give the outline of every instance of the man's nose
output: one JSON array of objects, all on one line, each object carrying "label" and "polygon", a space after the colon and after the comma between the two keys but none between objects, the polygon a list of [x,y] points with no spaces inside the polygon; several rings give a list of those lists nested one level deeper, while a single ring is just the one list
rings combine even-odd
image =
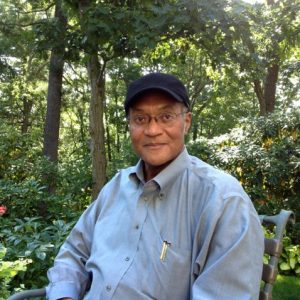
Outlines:
[{"label": "man's nose", "polygon": [[148,124],[146,125],[145,130],[145,134],[150,135],[156,135],[161,133],[162,132],[162,128],[161,126],[155,117],[151,117]]}]

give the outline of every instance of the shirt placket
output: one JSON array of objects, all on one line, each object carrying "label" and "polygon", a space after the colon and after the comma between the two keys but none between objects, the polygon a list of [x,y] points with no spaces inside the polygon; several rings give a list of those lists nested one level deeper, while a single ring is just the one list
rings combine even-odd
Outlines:
[{"label": "shirt placket", "polygon": [[118,292],[118,286],[121,279],[125,276],[127,271],[131,265],[134,261],[135,255],[139,249],[139,243],[141,238],[142,232],[143,227],[147,217],[148,205],[153,193],[153,190],[155,190],[155,186],[151,184],[145,184],[145,185],[141,183],[139,187],[139,197],[137,201],[135,215],[133,219],[131,228],[128,237],[130,241],[130,246],[128,250],[124,254],[122,258],[122,270],[118,274],[112,275],[108,281],[106,282],[105,287],[100,298],[104,300],[115,299],[119,299]]},{"label": "shirt placket", "polygon": [[120,281],[123,280],[126,282],[126,273],[134,262],[137,251],[139,251],[139,247],[140,241],[142,237],[143,227],[145,223],[147,218],[149,202],[152,200],[156,190],[157,190],[157,186],[153,183],[149,182],[151,183],[144,184],[146,185],[141,184],[140,189],[141,193],[137,202],[136,212],[132,224],[131,232],[129,236],[131,246],[128,252],[124,256],[125,263],[123,271],[121,276],[118,281],[114,287],[110,286],[106,286],[107,290],[106,291],[106,295],[110,294],[112,296],[103,298],[104,299],[121,299],[122,293],[118,288]]}]

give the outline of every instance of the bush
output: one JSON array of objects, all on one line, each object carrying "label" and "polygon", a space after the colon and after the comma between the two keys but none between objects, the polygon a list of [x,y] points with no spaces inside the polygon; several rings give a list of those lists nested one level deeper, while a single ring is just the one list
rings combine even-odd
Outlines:
[{"label": "bush", "polygon": [[283,242],[283,252],[279,260],[279,270],[280,270],[282,274],[292,274],[298,276],[300,276],[300,245],[293,245],[290,238],[288,237],[284,237]]},{"label": "bush", "polygon": [[9,295],[10,293],[8,289],[9,289],[9,285],[13,277],[15,277],[18,273],[22,271],[24,272],[26,270],[26,266],[32,262],[30,259],[18,259],[15,261],[8,261],[4,260],[6,253],[7,249],[0,243],[0,299],[6,299]]},{"label": "bush", "polygon": [[33,263],[28,265],[26,273],[20,273],[14,278],[13,285],[16,288],[23,284],[25,288],[29,288],[45,286],[48,281],[46,275],[47,269],[51,267],[58,250],[74,224],[75,220],[73,222],[67,223],[61,220],[56,220],[49,224],[46,221],[39,217],[32,218],[16,219],[13,221],[8,219],[4,220],[0,220],[1,229],[0,238],[7,249],[6,256],[8,260],[15,260],[20,257],[25,258]]},{"label": "bush", "polygon": [[24,180],[20,182],[16,182],[11,180],[0,180],[0,204],[7,206],[7,217],[15,218],[16,217],[22,218],[26,216],[28,217],[37,216],[39,213],[39,206],[40,202],[46,198],[44,192],[45,188],[38,182],[32,179]]},{"label": "bush", "polygon": [[0,122],[0,141],[1,139],[0,148],[0,180],[10,180],[19,182],[22,180],[32,178],[32,171],[34,168],[37,158],[41,155],[40,148],[39,137],[35,133],[31,134],[21,134],[18,130],[16,126],[8,126]]}]

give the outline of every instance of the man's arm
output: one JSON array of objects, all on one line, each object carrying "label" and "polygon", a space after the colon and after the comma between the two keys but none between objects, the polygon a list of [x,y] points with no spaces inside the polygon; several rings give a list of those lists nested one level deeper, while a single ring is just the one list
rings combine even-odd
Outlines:
[{"label": "man's arm", "polygon": [[195,262],[198,264],[199,273],[192,287],[192,300],[213,300],[218,299],[229,300],[236,299],[243,300],[258,299],[263,261],[264,238],[261,226],[255,210],[249,200],[235,195],[225,199],[223,211],[215,225],[205,260],[200,250],[200,252]]}]

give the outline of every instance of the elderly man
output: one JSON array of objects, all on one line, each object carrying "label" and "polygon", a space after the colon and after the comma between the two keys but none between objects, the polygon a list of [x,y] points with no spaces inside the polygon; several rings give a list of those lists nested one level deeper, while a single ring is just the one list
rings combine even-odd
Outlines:
[{"label": "elderly man", "polygon": [[50,283],[47,289],[48,299],[75,299],[104,300],[108,299],[143,300],[149,299],[166,300],[204,299],[227,300],[258,299],[263,255],[263,234],[257,214],[249,198],[235,178],[188,154],[183,141],[191,124],[191,115],[188,94],[182,82],[172,75],[159,73],[152,73],[138,79],[129,86],[125,103],[125,107],[133,149],[140,158],[137,165],[120,171],[105,185],[98,197],[82,215],[59,252],[54,265],[48,272]]}]

